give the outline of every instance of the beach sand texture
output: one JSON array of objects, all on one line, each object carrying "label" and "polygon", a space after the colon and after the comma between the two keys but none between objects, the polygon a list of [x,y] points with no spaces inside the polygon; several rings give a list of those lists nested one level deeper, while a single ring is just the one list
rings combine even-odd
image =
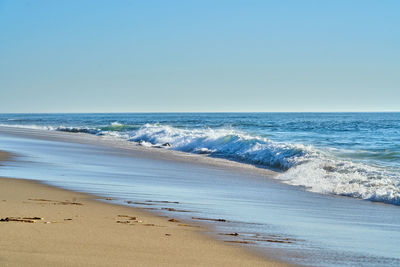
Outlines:
[{"label": "beach sand texture", "polygon": [[105,203],[96,200],[94,196],[63,190],[27,180],[0,178],[0,216],[3,221],[0,222],[0,266],[161,266],[281,266],[285,264],[256,255],[239,246],[225,243],[219,240],[214,240],[201,233],[205,230],[201,227],[191,227],[182,223],[168,221],[172,218],[160,217],[133,208]]},{"label": "beach sand texture", "polygon": [[1,161],[7,160],[10,156],[10,154],[6,152],[2,151],[0,151],[0,163],[1,165]]}]

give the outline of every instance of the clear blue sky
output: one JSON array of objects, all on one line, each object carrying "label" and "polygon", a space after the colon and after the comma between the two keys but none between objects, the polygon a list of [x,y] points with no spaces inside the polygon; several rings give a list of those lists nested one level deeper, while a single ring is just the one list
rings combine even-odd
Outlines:
[{"label": "clear blue sky", "polygon": [[178,1],[114,1],[86,0],[44,1],[0,0],[0,112],[95,112],[224,111],[400,111],[400,0],[348,0],[316,1],[299,0],[251,1],[218,0]]}]

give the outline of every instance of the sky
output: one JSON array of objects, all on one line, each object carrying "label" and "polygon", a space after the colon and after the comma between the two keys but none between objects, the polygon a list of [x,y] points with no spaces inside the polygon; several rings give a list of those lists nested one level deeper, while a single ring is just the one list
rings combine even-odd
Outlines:
[{"label": "sky", "polygon": [[400,0],[335,0],[329,1],[293,0],[257,1],[221,0],[175,1],[171,0],[121,1],[82,0],[46,1],[0,0],[0,113],[61,112],[274,112],[339,111],[400,111]]}]

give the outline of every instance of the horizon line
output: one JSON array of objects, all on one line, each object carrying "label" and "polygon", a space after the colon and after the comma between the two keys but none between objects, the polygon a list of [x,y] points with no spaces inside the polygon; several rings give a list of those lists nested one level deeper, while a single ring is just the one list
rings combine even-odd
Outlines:
[{"label": "horizon line", "polygon": [[86,111],[68,112],[0,112],[0,114],[5,114],[3,115],[10,114],[108,114],[121,114],[125,113],[125,114],[129,113],[134,114],[162,114],[185,113],[197,113],[201,114],[214,113],[400,113],[400,110],[394,111],[387,111],[98,111],[90,112]]}]

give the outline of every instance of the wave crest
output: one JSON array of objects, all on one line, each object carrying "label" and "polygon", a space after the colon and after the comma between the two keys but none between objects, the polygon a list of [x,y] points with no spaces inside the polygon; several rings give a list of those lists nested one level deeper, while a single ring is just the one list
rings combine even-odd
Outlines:
[{"label": "wave crest", "polygon": [[170,144],[170,149],[193,153],[208,154],[212,156],[222,157],[247,163],[277,168],[285,170],[309,159],[311,154],[316,153],[311,148],[303,145],[279,144],[265,138],[250,135],[230,129],[182,129],[166,126],[147,124],[131,134],[130,141],[150,143],[155,146],[161,146],[164,144]]}]

